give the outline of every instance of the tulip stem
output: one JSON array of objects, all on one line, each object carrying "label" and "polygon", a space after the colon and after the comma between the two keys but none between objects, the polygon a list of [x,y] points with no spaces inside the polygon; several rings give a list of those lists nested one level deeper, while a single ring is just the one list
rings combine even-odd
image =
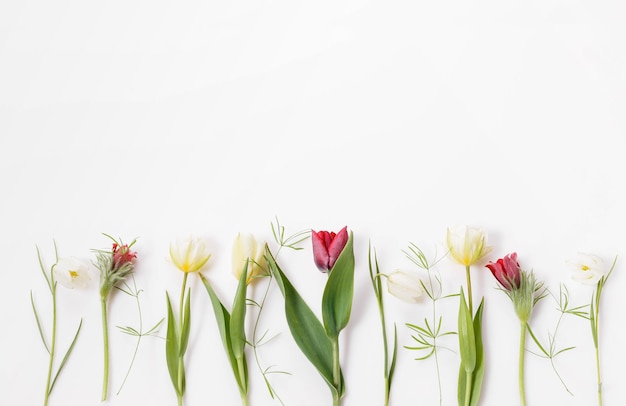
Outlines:
[{"label": "tulip stem", "polygon": [[341,397],[340,393],[342,388],[340,363],[339,352],[339,347],[338,336],[332,338],[333,369],[333,377],[335,390],[333,392],[333,406],[339,406]]},{"label": "tulip stem", "polygon": [[525,351],[525,346],[527,326],[526,322],[522,322],[520,326],[520,337],[519,360],[519,369],[518,373],[520,401],[521,406],[526,406],[525,392],[524,375]]},{"label": "tulip stem", "polygon": [[108,389],[109,360],[109,343],[108,332],[107,309],[107,298],[105,294],[101,294],[101,308],[102,318],[103,340],[103,344],[104,352],[103,356],[104,366],[103,375],[102,390],[101,401],[103,402],[107,399]]},{"label": "tulip stem", "polygon": [[468,306],[470,314],[473,315],[473,308],[472,293],[472,289],[470,273],[470,266],[466,264],[466,277],[468,293]]},{"label": "tulip stem", "polygon": [[597,345],[596,344],[595,349],[596,366],[597,374],[598,396],[598,405],[601,406],[603,405],[602,394],[602,385],[601,378],[600,365],[599,350],[599,346]]},{"label": "tulip stem", "polygon": [[473,377],[473,372],[467,372],[466,370],[466,377],[465,382],[466,380],[465,391],[465,406],[470,406],[471,402],[472,386],[473,382],[472,375]]}]

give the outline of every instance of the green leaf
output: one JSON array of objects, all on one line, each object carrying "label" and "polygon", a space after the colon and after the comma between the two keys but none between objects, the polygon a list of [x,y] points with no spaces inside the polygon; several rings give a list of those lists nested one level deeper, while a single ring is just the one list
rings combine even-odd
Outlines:
[{"label": "green leaf", "polygon": [[392,380],[394,375],[397,357],[398,340],[397,337],[397,328],[395,322],[394,324],[393,349],[390,367],[389,366],[388,379],[388,383],[387,392],[389,393],[391,388]]},{"label": "green leaf", "polygon": [[181,322],[181,330],[179,346],[179,351],[180,357],[183,357],[186,351],[188,344],[189,339],[191,322],[190,315],[190,303],[191,291],[189,288],[185,300],[183,319]]},{"label": "green leaf", "polygon": [[166,357],[167,365],[171,380],[178,396],[182,396],[181,388],[179,388],[178,378],[179,372],[179,346],[176,328],[176,323],[168,294],[166,292],[167,306],[167,317],[166,348]]},{"label": "green leaf", "polygon": [[462,369],[466,372],[471,372],[474,370],[476,363],[476,345],[473,321],[467,304],[463,290],[461,288],[460,298],[460,302],[458,318],[458,331],[461,362]]},{"label": "green leaf", "polygon": [[[231,315],[222,303],[208,280],[201,274],[199,275],[209,295],[212,305],[220,334],[225,351],[238,384],[240,387],[239,376],[239,368],[236,357],[234,357],[231,339]],[[245,281],[245,277],[241,279]]]},{"label": "green leaf", "polygon": [[483,297],[474,317],[473,325],[475,337],[476,359],[476,365],[472,377],[473,381],[470,406],[476,406],[480,397],[485,366],[484,363],[484,349],[482,339],[482,316],[484,301]]},{"label": "green leaf", "polygon": [[48,345],[47,341],[43,332],[43,330],[38,312],[36,308],[32,291],[31,292],[31,303],[40,336],[43,343],[48,354],[50,354],[50,349]]},{"label": "green leaf", "polygon": [[332,344],[321,323],[279,267],[266,244],[265,256],[270,270],[274,276],[285,300],[285,316],[294,340],[303,353],[318,371],[329,386],[335,392],[342,392],[341,388],[335,388],[333,377],[333,359]]},{"label": "green leaf", "polygon": [[342,329],[348,324],[350,316],[353,298],[354,284],[354,272],[355,264],[353,248],[353,233],[350,231],[350,236],[345,246],[331,270],[323,295],[322,302],[322,313],[324,324],[327,334],[331,339],[337,337]]},{"label": "green leaf", "polygon": [[247,394],[248,384],[247,364],[245,357],[245,347],[246,343],[245,330],[246,301],[247,287],[246,281],[247,281],[248,262],[246,262],[239,279],[237,289],[234,300],[230,322],[230,335],[232,355],[238,362],[233,367],[241,393]]},{"label": "green leaf", "polygon": [[73,350],[75,344],[81,329],[82,325],[82,318],[81,320],[78,327],[74,337],[60,364],[52,382],[49,389],[48,393],[51,393],[55,383],[57,379],[68,359],[72,350]]}]

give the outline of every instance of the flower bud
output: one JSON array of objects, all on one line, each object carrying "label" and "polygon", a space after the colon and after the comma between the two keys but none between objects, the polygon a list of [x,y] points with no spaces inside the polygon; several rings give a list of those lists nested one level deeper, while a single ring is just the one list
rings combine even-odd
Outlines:
[{"label": "flower bud", "polygon": [[233,243],[232,252],[232,272],[237,279],[240,279],[244,267],[247,262],[247,279],[246,283],[250,283],[255,278],[260,276],[267,275],[267,264],[264,255],[264,244],[258,244],[253,235],[249,234],[238,234]]},{"label": "flower bud", "polygon": [[349,235],[348,237],[347,227],[343,227],[336,235],[334,232],[322,231],[316,232],[312,230],[312,244],[314,257],[314,261],[319,270],[323,272],[327,272],[331,270],[348,241]]},{"label": "flower bud", "polygon": [[387,275],[387,286],[389,293],[401,300],[402,300],[408,303],[418,303],[419,299],[423,296],[424,292],[421,280],[417,273],[399,270],[395,270]]}]

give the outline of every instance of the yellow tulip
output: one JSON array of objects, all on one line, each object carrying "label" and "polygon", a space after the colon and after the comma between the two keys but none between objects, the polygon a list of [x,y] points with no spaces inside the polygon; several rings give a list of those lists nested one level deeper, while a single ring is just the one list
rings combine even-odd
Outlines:
[{"label": "yellow tulip", "polygon": [[239,233],[233,242],[232,253],[232,271],[234,276],[239,280],[247,262],[247,274],[246,283],[248,284],[257,277],[267,275],[267,264],[265,260],[264,253],[265,243],[258,244],[253,235],[249,234],[243,234]]},{"label": "yellow tulip", "polygon": [[176,241],[175,243],[171,243],[169,248],[171,260],[178,269],[186,273],[197,272],[201,270],[207,262],[211,256],[205,243],[203,240],[196,238],[187,238],[185,239]]},{"label": "yellow tulip", "polygon": [[486,245],[487,234],[480,228],[461,226],[452,230],[448,229],[447,234],[446,243],[451,256],[459,263],[467,267],[474,264],[493,250],[493,247]]}]

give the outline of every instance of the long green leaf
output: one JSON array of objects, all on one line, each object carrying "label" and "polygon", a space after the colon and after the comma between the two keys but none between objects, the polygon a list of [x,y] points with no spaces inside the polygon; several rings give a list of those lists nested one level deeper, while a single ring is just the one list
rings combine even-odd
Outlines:
[{"label": "long green leaf", "polygon": [[231,315],[222,303],[208,280],[201,274],[199,274],[202,281],[209,295],[212,305],[220,334],[225,351],[238,384],[239,386],[239,367],[236,359],[233,355],[230,327],[231,325]]},{"label": "long green leaf", "polygon": [[190,314],[190,309],[191,291],[189,288],[186,296],[184,308],[183,320],[181,320],[181,330],[179,346],[179,353],[180,357],[183,357],[186,351],[188,344],[190,332],[191,321]]},{"label": "long green leaf", "polygon": [[285,299],[285,315],[294,340],[303,353],[315,367],[331,389],[336,392],[341,392],[341,388],[335,388],[333,377],[333,361],[332,344],[321,323],[279,267],[267,245],[265,256],[270,270],[274,276]]},{"label": "long green leaf", "polygon": [[391,362],[388,372],[388,382],[387,393],[390,393],[392,381],[394,375],[397,357],[398,340],[397,337],[397,328],[395,322],[394,324],[393,347]]},{"label": "long green leaf", "polygon": [[35,305],[32,289],[31,291],[31,303],[40,336],[43,343],[48,354],[50,354],[50,349],[44,334],[39,315]]},{"label": "long green leaf", "polygon": [[52,382],[49,389],[48,393],[51,393],[55,383],[64,366],[66,363],[75,344],[81,329],[82,325],[82,318],[81,320],[78,327],[74,337],[60,364]]},{"label": "long green leaf", "polygon": [[245,328],[246,305],[248,264],[247,260],[240,277],[235,296],[230,321],[230,333],[231,345],[233,356],[237,361],[237,365],[234,370],[241,393],[247,394],[248,385],[247,366],[245,355],[245,347],[246,343]]},{"label": "long green leaf", "polygon": [[476,363],[476,345],[473,321],[467,304],[465,298],[463,290],[461,289],[459,305],[458,322],[458,328],[459,344],[462,368],[466,372],[471,372],[474,370]]},{"label": "long green leaf", "polygon": [[483,298],[475,314],[473,324],[475,337],[476,359],[476,364],[472,376],[473,383],[472,384],[472,389],[470,405],[472,406],[476,406],[480,398],[485,365],[484,364],[484,349],[482,339],[482,315],[484,302],[484,298]]},{"label": "long green leaf", "polygon": [[166,292],[167,306],[167,317],[166,348],[166,357],[167,365],[171,380],[176,391],[180,397],[181,394],[178,382],[178,371],[179,367],[178,363],[179,347],[177,334],[176,323],[168,294]]},{"label": "long green leaf", "polygon": [[322,302],[322,313],[324,324],[327,334],[331,339],[337,337],[342,329],[348,324],[350,316],[353,299],[354,283],[354,274],[355,262],[353,248],[353,234],[351,231],[349,238],[344,248],[330,272],[323,295]]}]

